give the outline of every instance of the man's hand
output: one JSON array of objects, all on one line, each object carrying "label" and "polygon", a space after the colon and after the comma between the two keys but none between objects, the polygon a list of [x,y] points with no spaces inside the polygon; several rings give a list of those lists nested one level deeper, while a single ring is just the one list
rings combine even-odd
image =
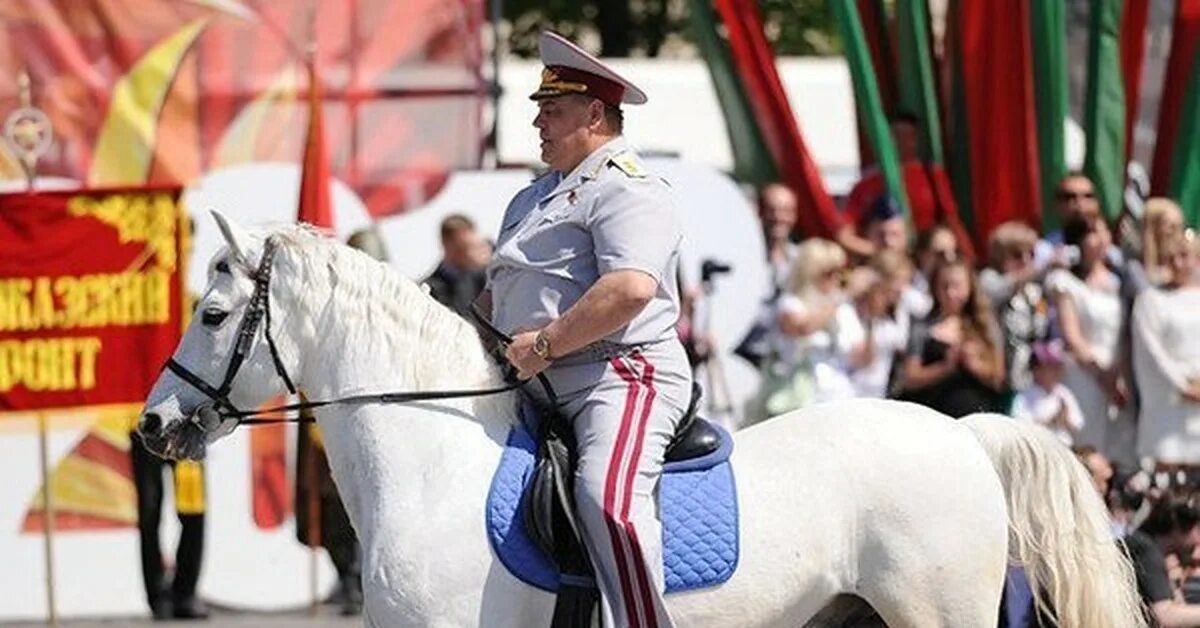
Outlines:
[{"label": "man's hand", "polygon": [[505,352],[506,357],[517,370],[519,378],[523,380],[531,379],[549,366],[550,362],[537,355],[533,350],[534,343],[539,331],[535,330],[517,334]]}]

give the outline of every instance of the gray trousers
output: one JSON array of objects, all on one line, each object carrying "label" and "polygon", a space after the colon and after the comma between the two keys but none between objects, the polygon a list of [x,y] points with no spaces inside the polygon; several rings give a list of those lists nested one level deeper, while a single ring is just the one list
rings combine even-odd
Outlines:
[{"label": "gray trousers", "polygon": [[617,356],[574,356],[555,363],[546,373],[574,429],[579,451],[575,491],[576,505],[601,590],[602,625],[665,628],[673,625],[663,603],[662,536],[657,497],[665,450],[690,400],[691,370],[682,345],[673,338]]}]

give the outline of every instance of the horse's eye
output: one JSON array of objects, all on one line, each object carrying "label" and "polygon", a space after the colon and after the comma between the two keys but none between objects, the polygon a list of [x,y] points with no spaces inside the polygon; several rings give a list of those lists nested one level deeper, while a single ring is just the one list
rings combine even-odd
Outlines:
[{"label": "horse's eye", "polygon": [[223,259],[217,262],[215,266],[215,271],[219,273],[230,274],[231,272],[230,268],[226,260]]},{"label": "horse's eye", "polygon": [[202,322],[205,326],[212,327],[219,327],[224,321],[230,312],[212,308],[208,308],[203,311],[202,316]]}]

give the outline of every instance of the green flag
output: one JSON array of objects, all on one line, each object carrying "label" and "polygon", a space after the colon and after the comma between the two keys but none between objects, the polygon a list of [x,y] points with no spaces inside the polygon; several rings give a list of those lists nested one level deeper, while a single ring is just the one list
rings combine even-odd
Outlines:
[{"label": "green flag", "polygon": [[1125,173],[1125,105],[1120,53],[1120,27],[1124,0],[1095,0],[1091,3],[1085,108],[1086,153],[1084,171],[1095,183],[1101,207],[1109,221],[1116,220],[1122,210]]},{"label": "green flag", "polygon": [[688,0],[694,36],[706,61],[717,97],[721,106],[734,160],[733,174],[736,179],[758,186],[779,180],[779,174],[759,128],[742,84],[734,70],[727,48],[717,35],[716,19],[709,0]]},{"label": "green flag", "polygon": [[878,160],[878,164],[889,192],[904,209],[911,230],[911,214],[902,176],[896,147],[890,132],[888,121],[880,96],[869,50],[855,3],[840,0],[830,0],[830,4],[839,24],[846,47],[846,53],[861,123],[867,133]]},{"label": "green flag", "polygon": [[1068,87],[1066,45],[1065,5],[1061,1],[1031,3],[1031,41],[1033,54],[1042,208],[1042,227],[1046,232],[1060,228],[1057,213],[1048,210],[1056,204],[1055,193],[1058,184],[1066,174],[1064,128],[1068,105]]},{"label": "green flag", "polygon": [[921,130],[921,159],[927,163],[944,163],[940,127],[940,119],[929,45],[927,0],[898,0],[896,6],[896,18],[898,37],[900,108],[919,117]]},{"label": "green flag", "polygon": [[975,223],[970,163],[970,132],[963,70],[964,60],[961,23],[962,6],[958,0],[951,0],[948,10],[946,42],[952,79],[949,97],[947,129],[948,141],[946,148],[948,156],[946,169],[951,181],[960,218],[968,231],[975,233]]},{"label": "green flag", "polygon": [[1177,200],[1184,212],[1185,219],[1191,227],[1200,227],[1200,48],[1198,48],[1193,61],[1192,70],[1182,108],[1172,159],[1170,183],[1170,195]]}]

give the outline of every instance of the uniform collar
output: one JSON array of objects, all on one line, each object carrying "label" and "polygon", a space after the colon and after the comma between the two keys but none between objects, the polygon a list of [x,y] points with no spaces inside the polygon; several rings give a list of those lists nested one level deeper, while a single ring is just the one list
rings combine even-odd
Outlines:
[{"label": "uniform collar", "polygon": [[568,180],[574,178],[596,178],[600,170],[604,168],[610,157],[627,149],[627,142],[623,136],[618,135],[595,150],[590,154],[570,173],[563,180]]},{"label": "uniform collar", "polygon": [[559,173],[558,185],[545,198],[551,197],[579,186],[584,180],[596,178],[605,167],[612,156],[627,150],[629,145],[623,136],[617,136],[593,151],[569,173],[565,174]]}]

